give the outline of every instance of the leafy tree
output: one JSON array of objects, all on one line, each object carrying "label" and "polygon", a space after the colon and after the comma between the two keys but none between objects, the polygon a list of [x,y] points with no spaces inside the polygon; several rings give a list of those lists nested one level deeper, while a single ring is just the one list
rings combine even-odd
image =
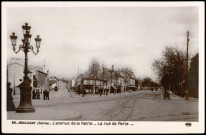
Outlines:
[{"label": "leafy tree", "polygon": [[185,58],[184,53],[177,48],[166,46],[165,50],[162,52],[162,56],[158,59],[154,60],[153,65],[152,63],[153,69],[158,76],[159,78],[159,82],[162,83],[161,79],[162,80],[166,75],[168,82],[165,84],[167,85],[166,87],[177,94],[183,96],[184,94],[182,85],[183,85],[184,78],[185,74]]},{"label": "leafy tree", "polygon": [[149,77],[145,77],[144,79],[143,77],[142,84],[143,88],[144,86],[151,87],[159,87],[159,84],[155,82]]},{"label": "leafy tree", "polygon": [[150,77],[145,77],[144,79],[143,77],[142,86],[145,87],[145,86],[150,87],[151,86],[152,80]]},{"label": "leafy tree", "polygon": [[[97,78],[99,78],[99,75],[101,70],[100,65],[97,61],[93,60],[90,65],[88,71],[89,75],[92,79],[96,81]],[[93,85],[93,94],[95,94],[95,85]]]},{"label": "leafy tree", "polygon": [[199,74],[199,54],[196,54],[191,60],[190,66],[188,79],[189,83],[189,95],[193,97],[198,97],[198,90],[199,88],[198,89],[199,82],[199,78],[198,80]]},{"label": "leafy tree", "polygon": [[121,71],[124,77],[125,82],[126,84],[129,80],[129,79],[133,77],[134,79],[135,76],[133,70],[131,68],[125,67],[127,68],[122,68],[120,71],[120,73]]},{"label": "leafy tree", "polygon": [[97,61],[93,60],[90,65],[88,70],[90,77],[94,79],[94,78],[98,78],[101,70],[100,67],[100,65]]}]

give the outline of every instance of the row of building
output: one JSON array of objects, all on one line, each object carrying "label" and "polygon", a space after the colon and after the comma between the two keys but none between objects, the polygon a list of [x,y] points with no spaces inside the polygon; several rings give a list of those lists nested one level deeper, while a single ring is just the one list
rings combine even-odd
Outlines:
[{"label": "row of building", "polygon": [[[53,88],[57,87],[59,89],[67,89],[69,86],[69,81],[68,81],[64,79],[60,79],[54,76],[50,76],[49,74],[49,70],[47,69],[46,68],[45,63],[42,67],[38,66],[29,65],[29,71],[32,72],[28,74],[28,75],[31,80],[31,86],[33,90],[40,91],[41,93],[46,89],[50,91],[55,89]],[[7,81],[11,83],[11,87],[13,90],[13,94],[20,94],[20,91],[18,86],[22,83],[24,74],[23,72],[24,70],[23,60],[17,58],[13,58],[9,61],[11,62],[7,64]]]},{"label": "row of building", "polygon": [[[95,78],[91,78],[89,74],[89,73],[86,72],[75,77],[70,80],[61,79],[55,76],[50,76],[49,71],[44,64],[42,67],[29,65],[29,71],[32,71],[28,75],[31,80],[31,83],[32,89],[40,91],[40,93],[46,89],[50,91],[54,90],[55,88],[60,89],[66,89],[70,88],[77,92],[82,92],[82,86],[86,92],[87,93],[99,93],[100,88],[108,88],[111,94],[113,92],[111,88],[116,89],[116,93],[118,88],[120,92],[129,91],[131,90],[134,91],[138,89],[141,89],[141,82],[138,82],[135,76],[131,76],[126,78],[120,71],[117,76],[119,77],[115,76],[115,72],[111,73],[109,69],[105,69],[105,76],[107,73],[107,77],[102,77],[100,76]],[[24,72],[23,74],[24,68],[24,64],[23,66],[24,61],[19,59],[15,59],[13,58],[7,66],[8,80],[11,84],[11,88],[15,91],[12,92],[15,94],[20,94],[19,85],[23,80]]]},{"label": "row of building", "polygon": [[[128,77],[126,80],[123,74],[122,76],[120,72],[118,76],[119,77],[115,77],[114,73],[110,75],[112,76],[110,77],[104,78],[100,77],[94,78],[96,79],[90,77],[90,76],[87,72],[83,74],[80,74],[76,77],[73,78],[70,83],[71,83],[70,85],[73,89],[74,91],[82,93],[82,87],[86,92],[87,93],[99,93],[99,91],[101,88],[106,89],[106,88],[110,90],[108,91],[111,93],[117,92],[117,90],[118,88],[120,92],[129,91],[135,91],[138,89],[140,89],[141,85],[134,76]],[[113,91],[113,89],[116,89],[116,91]],[[109,71],[108,68],[107,71]]]}]

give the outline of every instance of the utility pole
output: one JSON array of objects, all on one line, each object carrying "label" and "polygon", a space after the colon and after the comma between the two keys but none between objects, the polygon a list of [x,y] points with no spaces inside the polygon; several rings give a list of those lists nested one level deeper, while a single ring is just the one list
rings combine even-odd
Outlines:
[{"label": "utility pole", "polygon": [[79,75],[79,66],[78,68],[78,77]]},{"label": "utility pole", "polygon": [[6,87],[8,84],[8,76],[9,78],[8,73],[8,63],[7,65],[7,82]]},{"label": "utility pole", "polygon": [[104,90],[104,85],[105,77],[104,79],[105,70],[104,72],[105,68],[106,67],[102,66],[103,70],[103,88]]},{"label": "utility pole", "polygon": [[13,95],[15,95],[15,74],[14,77],[14,90]]},{"label": "utility pole", "polygon": [[189,34],[190,34],[188,30],[187,33],[187,44],[186,57],[186,73],[185,80],[185,84],[186,88],[185,86],[186,90],[185,92],[186,100],[188,100],[188,92],[189,88],[188,83],[188,55],[189,41]]}]

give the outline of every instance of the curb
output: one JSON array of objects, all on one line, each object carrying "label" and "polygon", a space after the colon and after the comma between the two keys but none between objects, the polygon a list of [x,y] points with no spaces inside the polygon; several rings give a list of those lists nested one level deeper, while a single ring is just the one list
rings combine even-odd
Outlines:
[{"label": "curb", "polygon": [[80,118],[81,116],[82,115],[78,112],[69,110],[70,111],[65,110],[49,109],[44,109],[38,108],[36,109],[35,107],[35,112],[27,113],[17,113],[14,111],[8,111],[7,114],[8,114],[7,117],[8,120],[76,120]]}]

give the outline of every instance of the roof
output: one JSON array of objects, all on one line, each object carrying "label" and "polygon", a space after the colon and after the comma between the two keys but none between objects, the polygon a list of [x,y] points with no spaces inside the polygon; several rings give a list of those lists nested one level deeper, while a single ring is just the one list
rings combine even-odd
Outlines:
[{"label": "roof", "polygon": [[[82,79],[91,80],[95,80],[92,78],[83,77]],[[94,79],[96,80],[103,81],[103,79]]]},{"label": "roof", "polygon": [[43,72],[38,70],[38,72],[42,73],[43,74],[47,75],[47,73]]},{"label": "roof", "polygon": [[24,67],[24,66],[20,64],[15,62],[15,63],[8,64],[8,66],[16,64],[20,66]]},{"label": "roof", "polygon": [[29,65],[29,69],[32,70],[37,70],[42,71],[43,68],[39,66]]}]

